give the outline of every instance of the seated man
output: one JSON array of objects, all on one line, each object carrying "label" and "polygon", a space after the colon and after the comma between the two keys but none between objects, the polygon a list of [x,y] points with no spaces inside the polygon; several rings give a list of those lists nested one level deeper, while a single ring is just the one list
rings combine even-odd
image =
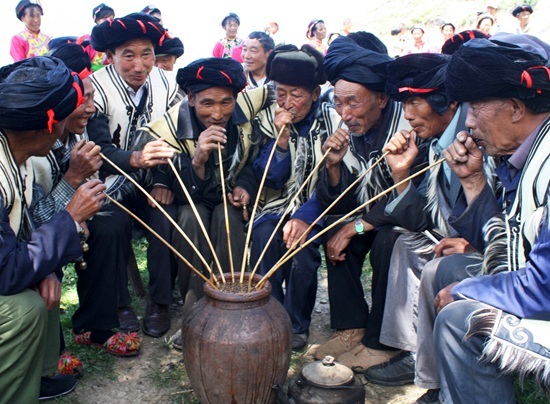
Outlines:
[{"label": "seated man", "polygon": [[35,229],[32,217],[34,190],[33,166],[30,156],[46,156],[55,142],[62,134],[66,119],[83,101],[84,85],[78,76],[74,75],[59,60],[46,57],[37,57],[4,67],[0,71],[0,135],[0,164],[2,168],[0,176],[1,197],[0,254],[0,356],[0,403],[35,402],[40,398],[52,398],[73,391],[76,381],[72,375],[47,376],[56,370],[59,353],[59,302],[61,290],[57,269],[82,255],[79,233],[80,225],[98,211],[103,204],[105,187],[99,180],[92,180],[80,186],[65,208],[52,217],[50,221]]},{"label": "seated man", "polygon": [[[268,97],[266,88],[240,93],[247,83],[242,66],[233,59],[208,58],[196,60],[177,72],[177,80],[181,89],[187,93],[188,97],[173,107],[160,119],[154,121],[142,128],[140,135],[162,136],[165,141],[180,152],[174,159],[177,175],[168,167],[154,169],[154,183],[164,186],[174,194],[178,209],[177,218],[179,227],[188,237],[200,254],[196,253],[178,230],[172,229],[172,243],[189,263],[207,275],[212,262],[215,274],[241,268],[244,251],[244,231],[248,218],[248,208],[255,198],[258,185],[251,167],[257,142],[253,141],[251,120],[264,105]],[[177,261],[181,296],[184,300],[184,315],[202,295],[203,281],[182,261]],[[181,179],[204,225],[216,255],[212,253],[192,207],[180,184]],[[226,233],[221,173],[225,182],[228,202],[228,221],[231,232],[229,242]],[[218,147],[221,147],[222,161],[218,159]],[[179,346],[179,332],[174,339]]]},{"label": "seated man", "polygon": [[[323,155],[322,145],[327,135],[333,133],[341,124],[341,119],[331,105],[319,101],[320,87],[326,80],[322,62],[323,58],[321,53],[306,45],[300,51],[295,45],[283,45],[273,51],[268,60],[267,70],[268,78],[274,85],[277,104],[257,115],[258,128],[263,140],[259,156],[254,165],[258,180],[266,173],[265,187],[261,191],[261,207],[253,226],[250,262],[252,268],[258,267],[257,274],[265,275],[288,250],[322,212],[318,200],[312,198],[317,180],[316,172],[297,198],[293,198]],[[321,263],[318,241],[308,246],[277,270],[270,279],[273,289],[271,294],[282,303],[290,316],[292,327],[292,349],[297,350],[305,346],[308,337],[312,311],[314,307],[317,288],[317,270]],[[268,161],[273,147],[277,147],[269,166]],[[282,226],[275,228],[284,215]],[[292,201],[291,210],[285,211]],[[260,256],[265,249],[265,254],[260,261]],[[275,236],[268,242],[275,231]]]},{"label": "seated man", "polygon": [[[472,39],[453,54],[447,70],[446,83],[450,97],[462,102],[470,102],[466,123],[472,133],[460,132],[453,143],[443,153],[450,167],[460,179],[466,202],[455,206],[449,221],[478,251],[484,251],[484,257],[458,254],[430,261],[423,270],[420,284],[418,321],[417,352],[416,385],[430,389],[427,394],[437,399],[440,385],[438,368],[434,354],[433,327],[437,313],[450,299],[454,282],[482,274],[489,274],[518,269],[524,266],[533,244],[540,217],[535,211],[543,206],[550,178],[548,152],[550,145],[550,122],[548,116],[550,109],[550,82],[544,66],[548,64],[550,46],[537,38],[527,35],[496,34],[492,39]],[[481,145],[489,156],[500,156],[502,162],[495,170],[503,189],[495,196],[483,170]],[[505,220],[489,220],[502,213],[506,214]],[[501,73],[495,76],[495,68]]]},{"label": "seated man", "polygon": [[[389,269],[384,316],[379,336],[381,343],[409,352],[416,352],[416,316],[418,289],[422,269],[426,262],[437,256],[466,251],[470,246],[448,222],[449,214],[461,196],[461,183],[444,162],[436,166],[424,176],[422,183],[417,187],[410,181],[401,185],[390,196],[385,211],[386,215],[405,229],[410,230],[398,238],[393,248]],[[451,57],[439,54],[413,54],[401,57],[388,64],[388,77],[385,90],[394,101],[401,102],[405,116],[411,124],[412,131],[398,131],[384,149],[392,152],[386,157],[394,183],[400,182],[411,174],[410,167],[418,152],[416,138],[428,140],[430,144],[429,163],[433,163],[440,158],[442,151],[451,144],[457,132],[465,129],[467,106],[453,101],[446,96],[445,77],[444,71]],[[406,354],[389,363],[369,369],[364,375],[374,383],[396,385],[412,383],[414,379],[414,358]],[[421,232],[429,230],[445,238],[436,244]]]}]

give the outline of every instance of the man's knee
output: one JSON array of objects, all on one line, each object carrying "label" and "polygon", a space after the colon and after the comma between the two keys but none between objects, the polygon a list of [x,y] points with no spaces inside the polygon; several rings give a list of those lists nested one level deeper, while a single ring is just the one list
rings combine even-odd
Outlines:
[{"label": "man's knee", "polygon": [[4,329],[4,326],[10,329],[13,334],[20,336],[24,334],[33,335],[36,337],[44,332],[48,318],[48,314],[45,303],[38,293],[30,290],[26,290],[18,294],[10,296],[0,296],[0,329]]}]

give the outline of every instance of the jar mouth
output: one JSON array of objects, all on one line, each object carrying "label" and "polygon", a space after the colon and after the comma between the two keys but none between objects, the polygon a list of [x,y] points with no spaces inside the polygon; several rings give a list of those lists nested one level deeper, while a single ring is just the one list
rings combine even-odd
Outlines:
[{"label": "jar mouth", "polygon": [[253,285],[249,291],[248,284],[250,273],[245,273],[241,284],[240,282],[240,274],[234,274],[234,283],[232,280],[232,275],[229,273],[224,273],[225,284],[220,281],[220,275],[217,276],[219,290],[214,289],[214,288],[206,282],[204,286],[204,291],[206,295],[217,300],[220,300],[230,302],[250,302],[263,299],[271,295],[272,288],[270,283],[268,280],[260,290],[255,289],[254,287],[263,277],[255,273],[253,280]]}]

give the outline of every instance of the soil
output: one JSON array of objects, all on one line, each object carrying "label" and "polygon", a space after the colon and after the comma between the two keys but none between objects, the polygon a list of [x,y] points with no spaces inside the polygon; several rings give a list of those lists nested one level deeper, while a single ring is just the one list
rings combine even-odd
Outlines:
[{"label": "soil", "polygon": [[[113,380],[91,371],[80,380],[75,391],[65,398],[64,402],[79,403],[118,403],[122,404],[151,403],[198,403],[186,376],[181,352],[173,348],[170,339],[181,323],[181,306],[175,304],[171,306],[172,328],[166,337],[155,339],[142,334],[143,342],[140,356],[133,358],[116,358],[115,370],[116,376]],[[329,339],[332,333],[329,324],[329,310],[326,271],[319,271],[319,286],[316,305],[314,310],[307,349],[293,354],[287,381],[300,370],[304,364],[314,361],[313,354],[318,345]],[[365,385],[366,393],[366,403],[412,403],[426,391],[413,385],[398,387],[388,387],[367,383],[362,376],[359,376]],[[84,364],[92,368],[94,364]]]}]

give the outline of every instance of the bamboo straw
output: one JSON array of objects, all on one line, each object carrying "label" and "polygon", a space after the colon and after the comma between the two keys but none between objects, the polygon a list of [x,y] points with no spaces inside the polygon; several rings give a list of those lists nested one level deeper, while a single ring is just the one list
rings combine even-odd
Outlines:
[{"label": "bamboo straw", "polygon": [[446,159],[442,158],[415,173],[385,190],[342,217],[313,236],[298,248],[296,249],[284,259],[279,260],[273,267],[255,286],[258,290],[262,288],[267,280],[283,265],[289,260],[319,237],[327,232],[340,223],[344,221],[351,216],[362,210],[371,203],[392,191],[392,190],[424,173],[435,166],[442,163]]},{"label": "bamboo straw", "polygon": [[145,228],[153,235],[156,237],[168,248],[181,260],[194,272],[206,282],[211,286],[217,290],[219,289],[207,278],[187,260],[169,243],[164,239],[155,231],[148,225],[143,221],[136,215],[113,198],[106,194],[105,195],[109,200],[120,208],[141,224]]},{"label": "bamboo straw", "polygon": [[306,230],[294,243],[285,253],[279,260],[280,261],[285,260],[288,255],[296,248],[303,239],[326,214],[354,187],[369,173],[391,152],[387,151],[379,158],[367,169],[351,184],[329,205],[323,212]]},{"label": "bamboo straw", "polygon": [[[222,154],[221,145],[218,141],[218,155],[220,171],[220,180],[222,187],[222,192],[224,209],[224,213],[226,233],[227,239],[229,258],[231,278],[233,283],[235,282],[234,273],[234,269],[232,251],[230,235],[230,227],[228,213],[227,198],[225,185],[225,181],[223,169],[223,159]],[[245,261],[245,256],[243,256],[243,261]],[[222,272],[221,277],[224,278]]]},{"label": "bamboo straw", "polygon": [[278,222],[270,237],[265,245],[263,250],[259,257],[257,262],[250,276],[248,285],[250,290],[252,284],[253,278],[268,248],[276,233],[280,227],[286,216],[292,208],[295,201],[299,196],[302,191],[311,179],[315,173],[316,173],[328,154],[333,148],[329,147],[312,170],[308,176],[304,181],[291,200]]},{"label": "bamboo straw", "polygon": [[109,159],[101,152],[99,154],[101,158],[102,158],[109,163],[120,173],[137,187],[148,199],[152,201],[156,208],[158,208],[165,216],[169,221],[188,243],[199,258],[208,269],[211,277],[213,277],[213,273],[205,259],[188,237],[178,225],[154,198],[140,185],[130,176]]},{"label": "bamboo straw", "polygon": [[275,151],[277,146],[277,141],[286,127],[285,123],[281,128],[277,136],[278,137],[274,139],[274,143],[267,161],[266,166],[259,185],[256,200],[253,207],[252,213],[250,217],[248,229],[245,241],[245,245],[244,249],[243,260],[241,268],[240,279],[241,285],[244,281],[244,274],[247,261],[244,257],[246,257],[250,241],[254,220],[260,197],[260,193],[264,185],[271,162]]},{"label": "bamboo straw", "polygon": [[[192,198],[183,182],[172,161],[168,158],[168,162],[174,174],[178,181],[180,186],[186,197],[192,210],[195,215],[198,224],[204,236],[212,254],[213,259],[216,264],[218,269],[223,283],[225,283],[225,278],[215,250],[211,242],[211,240],[200,215]],[[210,271],[213,273],[213,270]],[[211,268],[210,266],[207,267]]]}]

